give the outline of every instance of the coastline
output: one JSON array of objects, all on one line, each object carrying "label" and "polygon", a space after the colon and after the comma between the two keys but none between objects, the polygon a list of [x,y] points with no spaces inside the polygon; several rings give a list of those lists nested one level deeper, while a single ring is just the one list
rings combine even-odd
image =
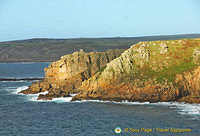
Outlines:
[{"label": "coastline", "polygon": [[28,99],[29,101],[40,102],[47,102],[64,103],[90,103],[88,102],[97,103],[111,104],[124,105],[131,105],[129,106],[135,105],[152,106],[166,106],[170,108],[175,108],[179,111],[178,113],[182,115],[198,115],[196,116],[200,115],[200,103],[192,103],[178,102],[174,101],[168,102],[153,102],[155,103],[147,102],[132,102],[126,101],[126,100],[121,102],[113,101],[94,100],[84,100],[78,101],[80,100],[75,101],[71,101],[72,99],[76,94],[74,96],[70,97],[53,98],[52,100],[37,100],[37,96],[39,96],[39,94],[46,94],[49,92],[45,92],[36,94],[24,94],[18,93],[21,91],[27,88],[23,86],[18,88],[16,93],[14,94],[21,95],[26,95],[24,96],[29,97]]},{"label": "coastline", "polygon": [[[184,39],[180,40],[160,41],[150,41],[140,42],[131,46],[130,48],[124,51],[117,49],[104,52],[95,52],[85,53],[82,49],[78,52],[62,56],[60,60],[51,63],[48,67],[44,69],[45,75],[45,79],[34,83],[27,89],[21,92],[25,94],[35,94],[49,90],[48,94],[38,96],[38,99],[43,99],[52,100],[53,98],[66,97],[70,94],[79,93],[71,99],[73,100],[88,100],[123,101],[127,100],[133,102],[169,102],[174,101],[192,103],[200,103],[200,97],[199,90],[200,86],[199,82],[200,70],[200,51],[199,47],[200,43],[200,39]],[[176,52],[180,50],[181,48],[181,52]]]}]

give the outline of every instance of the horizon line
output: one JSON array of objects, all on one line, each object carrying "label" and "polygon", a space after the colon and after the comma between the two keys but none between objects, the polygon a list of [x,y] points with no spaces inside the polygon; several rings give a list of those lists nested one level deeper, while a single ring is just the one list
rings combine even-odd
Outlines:
[{"label": "horizon line", "polygon": [[188,33],[172,34],[166,34],[158,35],[160,34],[156,35],[149,35],[133,36],[114,36],[110,37],[112,36],[105,37],[107,36],[103,37],[76,37],[60,38],[52,38],[44,37],[46,38],[42,37],[35,37],[23,39],[10,40],[0,41],[0,43],[7,42],[13,42],[20,41],[33,40],[40,39],[53,40],[57,39],[58,40],[66,40],[81,39],[105,39],[120,38],[138,38],[147,37],[166,36],[180,36],[184,35],[182,36],[187,35],[200,35],[200,31],[199,33]]}]

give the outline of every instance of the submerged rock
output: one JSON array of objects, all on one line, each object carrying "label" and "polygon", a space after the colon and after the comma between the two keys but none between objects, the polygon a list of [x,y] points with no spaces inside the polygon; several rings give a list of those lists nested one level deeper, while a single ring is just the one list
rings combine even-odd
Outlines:
[{"label": "submerged rock", "polygon": [[58,90],[49,91],[49,93],[44,95],[45,94],[40,94],[37,99],[38,100],[52,100],[53,98],[64,97],[70,97],[70,96],[69,92],[63,91],[62,91],[58,89]]}]

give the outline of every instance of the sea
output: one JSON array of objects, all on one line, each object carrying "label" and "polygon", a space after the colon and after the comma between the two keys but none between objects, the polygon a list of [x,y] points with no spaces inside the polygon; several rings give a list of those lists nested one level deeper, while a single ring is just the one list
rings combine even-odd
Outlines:
[{"label": "sea", "polygon": [[[200,104],[189,104],[173,102],[155,103],[151,103],[147,102],[143,103],[135,102],[126,102],[128,101],[120,102],[96,101],[79,101],[71,102],[71,97],[54,99],[50,101],[37,101],[38,94],[32,95],[28,95],[18,94],[18,92],[30,86],[34,81],[19,80],[17,81],[0,81],[0,136],[130,136],[175,136],[179,135],[192,136],[200,136]],[[49,63],[0,63],[0,78],[14,79],[13,78],[19,79],[24,78],[39,78],[44,77],[43,69],[49,65]]]}]

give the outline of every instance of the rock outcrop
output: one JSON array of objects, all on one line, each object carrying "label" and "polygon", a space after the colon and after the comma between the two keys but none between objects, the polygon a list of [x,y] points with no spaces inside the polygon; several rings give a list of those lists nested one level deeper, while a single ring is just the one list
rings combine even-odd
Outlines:
[{"label": "rock outcrop", "polygon": [[38,82],[32,84],[28,89],[20,92],[26,94],[30,94],[48,91],[48,94],[44,95],[39,95],[38,99],[45,99],[49,100],[53,98],[62,97],[67,97],[74,93],[79,93],[71,100],[94,100],[125,101],[150,102],[164,102],[175,101],[191,103],[200,103],[200,39],[196,39],[188,40],[184,39],[182,40],[160,41],[139,42],[126,50],[111,50],[104,52],[96,52],[86,53],[81,50],[70,55],[65,55],[59,60],[50,64],[48,68],[45,69],[45,78]]},{"label": "rock outcrop", "polygon": [[73,54],[62,56],[60,60],[57,61],[50,64],[48,68],[45,68],[44,73],[45,71],[45,78],[42,80],[38,82],[33,83],[28,89],[21,92],[21,93],[28,94],[34,94],[46,91],[49,91],[49,93],[45,95],[41,95],[37,98],[40,99],[47,99],[49,100],[53,98],[61,97],[65,97],[69,96],[70,93],[76,93],[80,90],[77,90],[81,85],[83,81],[88,79],[92,76],[98,71],[100,71],[104,69],[107,63],[108,63],[112,60],[120,56],[120,54],[125,50],[121,50],[115,49],[117,50],[109,50],[105,52],[94,52],[86,53],[82,51],[84,50],[80,50],[80,52],[74,52]]},{"label": "rock outcrop", "polygon": [[145,42],[141,42],[135,45],[131,46],[131,48],[122,53],[121,56],[113,60],[107,64],[106,68],[102,71],[100,71],[90,78],[84,81],[79,89],[80,91],[72,100],[84,100],[93,99],[98,100],[121,101],[125,100],[130,101],[134,101],[143,102],[147,101],[154,102],[161,102],[176,101],[192,103],[200,103],[200,68],[199,63],[200,59],[199,57],[200,39],[195,39],[191,40],[185,40],[163,41]]},{"label": "rock outcrop", "polygon": [[194,61],[196,64],[200,64],[200,48],[198,49],[194,49],[193,56]]},{"label": "rock outcrop", "polygon": [[176,77],[175,81],[179,87],[179,98],[181,98],[177,100],[180,102],[195,103],[200,103],[200,66],[197,67],[193,70],[190,72],[188,71],[181,74],[178,74]]}]

